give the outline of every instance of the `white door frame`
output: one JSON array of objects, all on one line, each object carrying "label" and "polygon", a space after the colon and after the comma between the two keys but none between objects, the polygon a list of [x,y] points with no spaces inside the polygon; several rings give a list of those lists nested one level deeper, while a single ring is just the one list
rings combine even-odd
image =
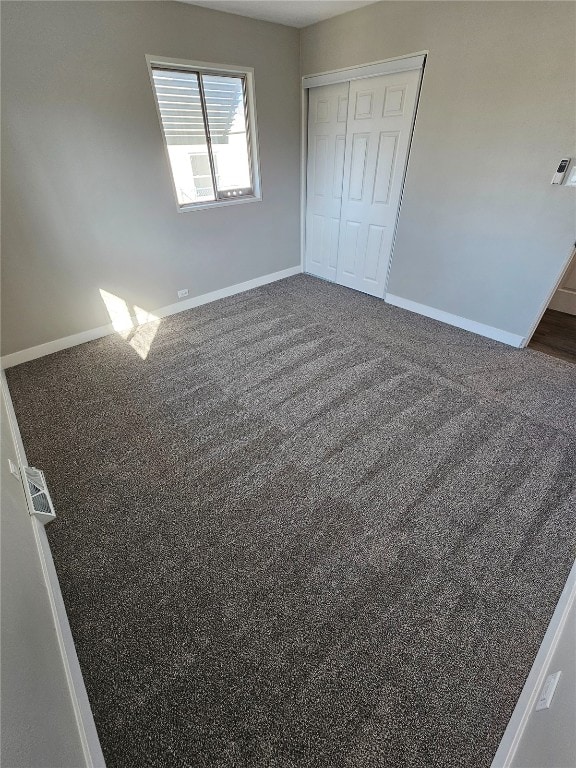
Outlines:
[{"label": "white door frame", "polygon": [[[490,768],[508,768],[512,766],[515,754],[526,729],[530,727],[529,717],[534,711],[535,705],[546,678],[550,671],[550,665],[563,634],[569,632],[568,620],[571,608],[576,602],[576,561],[572,567],[528,676],[493,759]],[[569,679],[566,683],[573,684]]]},{"label": "white door frame", "polygon": [[406,163],[404,170],[404,176],[399,201],[391,252],[382,299],[385,300],[388,280],[394,253],[396,234],[404,190],[409,161],[415,123],[419,102],[425,63],[429,50],[360,65],[355,67],[345,68],[309,75],[302,76],[301,109],[301,194],[300,219],[301,223],[300,242],[300,266],[304,273],[305,265],[307,186],[306,186],[308,148],[307,144],[308,126],[308,97],[307,92],[309,88],[399,72],[416,69],[420,69],[420,77]]}]

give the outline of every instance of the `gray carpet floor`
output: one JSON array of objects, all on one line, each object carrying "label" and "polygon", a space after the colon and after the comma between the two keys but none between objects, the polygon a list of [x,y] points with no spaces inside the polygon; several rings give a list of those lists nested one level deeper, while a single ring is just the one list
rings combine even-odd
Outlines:
[{"label": "gray carpet floor", "polygon": [[119,336],[95,341],[11,369],[7,374],[30,463],[45,469],[59,517],[47,530],[108,768],[156,766],[202,768],[276,768],[489,767],[568,574],[575,552],[576,366],[532,350],[516,350],[387,305],[382,301],[306,276],[298,276],[163,320],[145,361]]}]

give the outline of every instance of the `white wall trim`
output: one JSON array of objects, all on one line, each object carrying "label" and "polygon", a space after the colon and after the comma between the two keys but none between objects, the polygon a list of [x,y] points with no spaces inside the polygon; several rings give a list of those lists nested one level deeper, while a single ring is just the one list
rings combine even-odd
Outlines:
[{"label": "white wall trim", "polygon": [[409,70],[422,68],[428,51],[423,51],[417,53],[370,63],[354,67],[344,68],[321,73],[304,76],[301,81],[304,89],[354,80],[358,79],[400,72]]},{"label": "white wall trim", "polygon": [[390,304],[445,323],[509,345],[515,347],[522,347],[525,340],[522,336],[468,319],[388,293],[385,293],[385,301]]},{"label": "white wall trim", "polygon": [[73,346],[100,338],[115,333],[112,324],[103,326],[58,339],[42,344],[17,352],[0,357],[0,368],[5,369],[38,358],[48,355]]},{"label": "white wall trim", "polygon": [[300,160],[300,171],[301,175],[300,180],[300,264],[303,272],[305,269],[306,227],[307,186],[308,137],[308,114],[309,110],[308,91],[302,87],[301,94],[301,137]]},{"label": "white wall trim", "polygon": [[549,625],[517,703],[492,762],[490,768],[509,768],[515,754],[548,672],[549,667],[567,621],[572,606],[576,600],[576,563],[574,563]]},{"label": "white wall trim", "polygon": [[[157,317],[165,317],[255,288],[283,279],[290,277],[302,272],[302,264],[293,267],[246,281],[242,283],[233,285],[150,311],[151,314]],[[3,356],[0,360],[0,367],[4,369],[90,341],[116,333],[112,323],[104,326],[99,327],[58,339],[17,352]]]},{"label": "white wall trim", "polygon": [[[86,768],[105,768],[105,763],[70,628],[50,548],[44,527],[37,518],[31,516],[31,523],[54,622],[55,630],[67,681],[78,730],[84,754]],[[2,370],[0,377],[0,385],[5,404],[16,453],[16,457],[21,470],[28,464],[5,374]]]}]

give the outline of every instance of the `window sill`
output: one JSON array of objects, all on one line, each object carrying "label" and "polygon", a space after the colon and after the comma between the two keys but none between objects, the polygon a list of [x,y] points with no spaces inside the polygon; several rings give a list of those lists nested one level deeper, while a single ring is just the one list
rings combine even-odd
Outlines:
[{"label": "window sill", "polygon": [[262,196],[251,195],[228,199],[223,199],[201,203],[195,203],[182,206],[178,206],[178,212],[183,213],[197,210],[201,210],[211,208],[216,208],[247,203],[260,202],[262,201]]}]

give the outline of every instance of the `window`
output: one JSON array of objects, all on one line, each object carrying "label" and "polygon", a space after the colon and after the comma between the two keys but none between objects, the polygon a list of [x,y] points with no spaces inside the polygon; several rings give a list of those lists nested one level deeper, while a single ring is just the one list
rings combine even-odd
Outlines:
[{"label": "window", "polygon": [[257,157],[256,126],[253,90],[253,70],[219,66],[147,57],[162,130],[166,147],[179,210],[187,210],[261,199]]}]

